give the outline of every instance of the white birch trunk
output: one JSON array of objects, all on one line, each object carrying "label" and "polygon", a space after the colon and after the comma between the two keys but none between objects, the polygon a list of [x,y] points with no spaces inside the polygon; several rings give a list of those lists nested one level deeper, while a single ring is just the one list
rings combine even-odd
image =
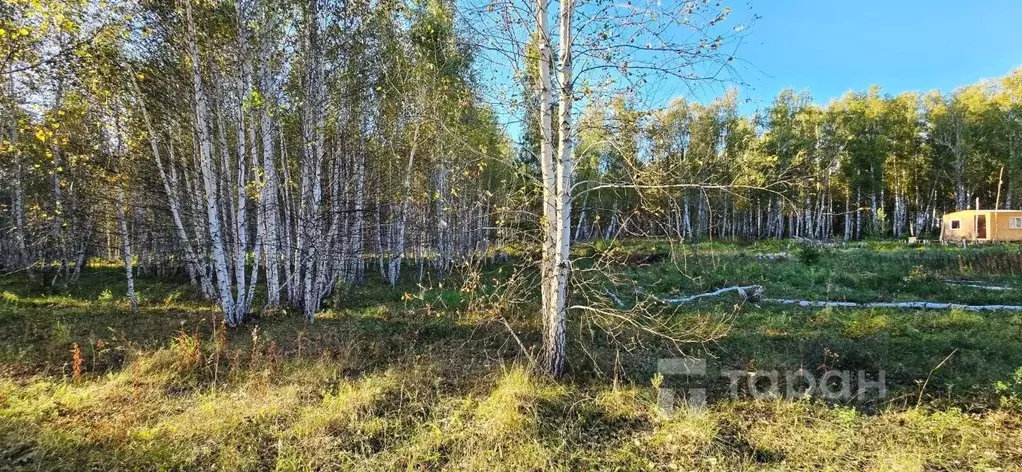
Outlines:
[{"label": "white birch trunk", "polygon": [[363,237],[365,224],[364,205],[365,165],[365,151],[360,147],[355,162],[355,188],[353,218],[349,243],[348,254],[347,283],[355,282],[360,283],[364,280],[363,270],[364,266],[363,259],[363,250],[364,244]]},{"label": "white birch trunk", "polygon": [[570,241],[571,186],[574,165],[572,151],[572,126],[573,84],[572,51],[573,34],[572,21],[576,0],[566,0],[561,5],[559,14],[560,24],[560,52],[558,72],[558,92],[559,96],[558,125],[559,136],[557,158],[555,164],[555,191],[551,198],[553,202],[555,218],[549,223],[553,237],[552,273],[550,293],[551,301],[546,306],[543,338],[544,342],[544,367],[553,377],[564,374],[566,359],[566,323],[568,286],[570,274],[570,261],[569,257]]},{"label": "white birch trunk", "polygon": [[320,207],[322,200],[322,177],[324,137],[323,109],[325,102],[324,81],[319,42],[319,17],[318,0],[309,0],[307,16],[308,38],[306,81],[307,100],[303,117],[303,128],[304,140],[301,175],[302,213],[301,211],[299,252],[304,258],[301,270],[302,294],[302,304],[307,321],[311,322],[319,306],[323,289],[319,285],[322,277],[317,272],[321,255],[320,246],[323,240]]},{"label": "white birch trunk", "polygon": [[436,233],[435,237],[437,250],[436,268],[438,275],[442,278],[451,269],[453,248],[452,241],[452,226],[448,216],[448,204],[447,197],[450,191],[448,187],[448,171],[442,155],[436,175],[436,189],[435,210],[436,220],[435,229]]},{"label": "white birch trunk", "polygon": [[259,228],[263,233],[261,237],[265,262],[267,296],[266,306],[272,308],[279,305],[280,289],[280,255],[278,221],[279,210],[278,181],[275,158],[274,124],[270,108],[271,99],[274,95],[273,78],[269,63],[272,44],[269,37],[270,24],[274,19],[263,16],[259,38],[259,86],[262,99],[259,110],[262,151],[262,183],[259,201]]},{"label": "white birch trunk", "polygon": [[25,238],[24,185],[24,174],[22,162],[20,156],[16,156],[17,161],[16,164],[13,198],[14,228],[14,234],[15,246],[18,250],[17,261],[17,266],[29,266],[29,258]]},{"label": "white birch trunk", "polygon": [[552,120],[553,85],[551,75],[553,64],[551,46],[549,18],[549,0],[537,0],[537,26],[539,42],[539,81],[540,133],[541,137],[540,150],[540,163],[543,187],[542,242],[542,257],[540,269],[541,277],[544,363],[543,367],[549,372],[556,375],[551,369],[551,360],[555,365],[562,356],[556,337],[558,316],[555,290],[556,286],[555,268],[557,253],[556,245],[557,207],[557,176],[554,163],[554,150]]},{"label": "white birch trunk", "polygon": [[687,190],[683,190],[684,193],[683,198],[683,221],[684,237],[687,241],[693,239],[690,209],[690,198]]},{"label": "white birch trunk", "polygon": [[[15,163],[12,203],[12,210],[14,222],[13,232],[14,246],[17,251],[15,262],[15,267],[30,266],[25,235],[25,212],[24,197],[25,193],[24,184],[24,173],[23,162],[19,152],[13,156]],[[9,117],[10,123],[9,139],[12,147],[16,148],[19,132],[18,119],[13,106]],[[15,96],[15,73],[9,72],[10,97],[13,102]]]},{"label": "white birch trunk", "polygon": [[[247,44],[248,36],[242,4],[239,0],[236,4],[237,11],[238,47],[238,67],[235,78],[235,85],[238,102],[236,121],[236,139],[237,145],[235,182],[234,209],[234,260],[236,300],[234,318],[239,323],[243,320],[249,309],[248,302],[251,298],[247,276],[248,227],[247,200],[249,152],[255,152],[250,149],[247,141],[245,103],[250,92],[251,74],[247,64]],[[256,276],[257,267],[253,267],[252,278]]]},{"label": "white birch trunk", "polygon": [[191,2],[185,2],[187,28],[187,40],[191,66],[195,103],[194,118],[199,151],[198,157],[204,189],[206,213],[218,294],[225,319],[229,325],[234,326],[237,320],[232,316],[235,312],[234,301],[231,291],[231,283],[221,227],[220,213],[217,200],[218,188],[214,174],[216,170],[212,158],[211,143],[208,126],[208,108],[201,73],[196,31],[192,15]]},{"label": "white birch trunk", "polygon": [[117,211],[122,253],[125,269],[128,299],[133,314],[138,315],[138,304],[134,284],[133,261],[126,214],[126,208],[127,204],[124,186],[124,177],[120,172],[124,149],[122,133],[120,125],[120,116],[119,111],[115,117],[116,147],[118,158],[117,166],[115,170],[117,183],[116,187]]},{"label": "white birch trunk", "polygon": [[138,304],[134,286],[133,263],[133,257],[132,255],[125,209],[126,205],[126,200],[123,180],[123,176],[117,174],[117,209],[119,228],[119,236],[121,240],[121,250],[125,268],[127,287],[127,294],[132,312],[135,316],[139,313],[138,308]]},{"label": "white birch trunk", "polygon": [[415,126],[403,182],[403,191],[398,218],[396,232],[393,238],[393,243],[390,248],[391,252],[388,267],[388,283],[392,286],[396,286],[400,272],[401,261],[404,255],[405,232],[406,226],[408,209],[411,198],[411,183],[414,164],[419,138],[420,126],[417,122]]},{"label": "white birch trunk", "polygon": [[[13,258],[14,267],[19,268],[28,266],[28,257],[25,238],[24,187],[24,174],[22,161],[20,153],[14,153],[12,157],[14,164],[12,200],[12,212],[14,223],[12,230],[13,246],[16,251]],[[8,119],[8,139],[12,148],[17,149],[16,143],[18,142],[19,128],[16,104],[15,72],[7,69],[8,83],[8,97],[11,101]]]}]

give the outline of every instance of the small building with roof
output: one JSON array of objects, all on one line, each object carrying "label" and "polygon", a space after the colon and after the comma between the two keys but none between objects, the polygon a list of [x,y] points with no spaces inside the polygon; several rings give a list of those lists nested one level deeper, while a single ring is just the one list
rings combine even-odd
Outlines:
[{"label": "small building with roof", "polygon": [[946,214],[942,217],[940,241],[975,241],[979,242],[996,241],[1022,241],[1022,210],[964,210]]}]

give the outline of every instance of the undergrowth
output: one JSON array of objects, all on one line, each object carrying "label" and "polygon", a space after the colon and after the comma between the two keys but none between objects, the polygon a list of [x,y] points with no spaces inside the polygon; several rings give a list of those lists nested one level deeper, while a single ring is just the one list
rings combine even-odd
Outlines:
[{"label": "undergrowth", "polygon": [[[503,318],[506,325],[475,312],[455,279],[423,288],[410,279],[395,289],[376,284],[342,290],[311,326],[285,310],[264,313],[233,329],[224,327],[215,309],[192,294],[185,281],[140,277],[141,313],[136,318],[124,300],[119,268],[91,268],[83,275],[81,284],[64,291],[42,288],[23,278],[0,278],[0,469],[49,470],[225,469],[230,470],[743,470],[1009,470],[1022,464],[1022,313],[1003,312],[807,309],[743,303],[727,336],[712,344],[692,346],[687,354],[706,358],[710,374],[703,379],[665,378],[663,384],[679,390],[705,387],[710,404],[702,409],[680,406],[669,416],[658,407],[658,393],[651,383],[657,358],[679,353],[656,348],[621,350],[598,337],[575,335],[569,375],[557,382],[532,372],[510,328],[528,349],[539,344],[538,321],[526,312]],[[577,249],[582,258],[616,257],[616,267],[646,289],[657,294],[693,294],[735,284],[763,283],[769,296],[856,301],[927,299],[973,303],[1021,303],[1022,291],[997,291],[947,285],[947,280],[968,280],[1000,285],[1015,285],[1020,271],[1017,246],[915,248],[878,243],[821,249],[811,265],[797,259],[806,253],[783,241],[753,246],[714,244],[682,246],[648,241]],[[715,372],[736,369],[751,372],[802,368],[816,373],[829,369],[886,371],[887,398],[850,401],[755,399],[742,387],[731,398],[729,381]],[[695,303],[674,315],[691,324],[735,310],[732,298]],[[497,290],[503,273],[493,266],[472,280],[483,290]],[[770,260],[757,255],[783,252],[793,257]]]}]

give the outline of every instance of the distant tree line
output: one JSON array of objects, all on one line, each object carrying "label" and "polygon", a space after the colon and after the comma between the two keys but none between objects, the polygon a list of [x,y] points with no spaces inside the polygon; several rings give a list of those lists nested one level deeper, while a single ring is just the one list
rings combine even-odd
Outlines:
[{"label": "distant tree line", "polygon": [[812,239],[925,236],[937,234],[942,213],[972,208],[1022,209],[1022,68],[1002,78],[963,87],[949,94],[908,92],[895,96],[882,94],[879,87],[848,93],[824,106],[815,104],[808,92],[782,91],[766,108],[748,117],[739,113],[740,97],[733,90],[708,105],[677,99],[663,109],[643,110],[635,100],[620,96],[589,104],[581,116],[579,130],[575,238],[609,238],[618,235],[662,235],[694,240],[802,237]]}]

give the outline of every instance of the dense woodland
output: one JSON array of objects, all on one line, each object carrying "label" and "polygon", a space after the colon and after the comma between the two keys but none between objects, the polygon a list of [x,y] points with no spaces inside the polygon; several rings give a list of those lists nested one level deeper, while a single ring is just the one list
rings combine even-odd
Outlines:
[{"label": "dense woodland", "polygon": [[[90,257],[124,261],[131,293],[132,271],[186,274],[198,291],[221,306],[229,326],[263,307],[298,306],[310,321],[336,287],[378,277],[394,285],[400,277],[444,277],[460,264],[499,255],[508,244],[542,245],[543,312],[564,322],[571,241],[646,236],[696,240],[802,237],[811,239],[925,236],[935,233],[943,212],[972,207],[1022,208],[1022,70],[947,93],[885,94],[881,87],[849,93],[824,105],[806,92],[784,91],[758,113],[742,114],[743,96],[719,72],[736,68],[735,41],[749,30],[730,21],[731,9],[706,2],[644,2],[624,12],[608,2],[568,1],[556,9],[557,25],[550,25],[550,1],[465,4],[444,0],[310,1],[79,1],[13,0],[0,5],[0,134],[0,267],[5,272],[28,271],[44,285],[73,285]],[[681,98],[650,104],[642,86],[660,78],[718,86],[722,97],[707,103]],[[563,327],[551,320],[545,344],[563,344]],[[678,42],[660,22],[690,30]],[[564,357],[552,356],[547,370],[562,371]],[[489,80],[498,62],[506,68],[504,80]]]}]

